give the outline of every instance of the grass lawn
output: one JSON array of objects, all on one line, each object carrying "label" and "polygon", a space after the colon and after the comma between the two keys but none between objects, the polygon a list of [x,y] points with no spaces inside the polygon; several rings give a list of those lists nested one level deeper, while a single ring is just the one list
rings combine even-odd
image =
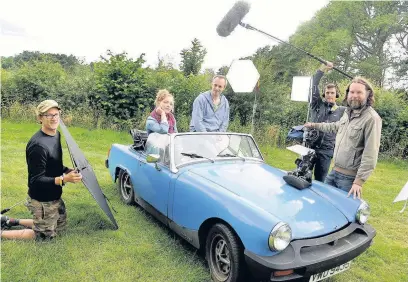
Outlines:
[{"label": "grass lawn", "polygon": [[[94,169],[101,187],[117,211],[114,215],[119,225],[119,230],[113,230],[111,224],[82,184],[65,186],[63,195],[68,211],[68,230],[52,242],[1,241],[1,281],[193,281],[210,281],[209,271],[203,258],[191,247],[181,239],[137,207],[122,205],[115,186],[103,164],[111,143],[131,144],[131,137],[126,133],[101,130],[91,131],[79,128],[70,128],[70,132],[88,159]],[[398,212],[402,207],[403,203],[393,204],[391,203],[408,179],[408,163],[400,161],[383,161],[378,164],[375,172],[364,187],[364,198],[370,203],[372,216],[369,221],[377,231],[374,245],[365,253],[353,261],[351,269],[330,279],[332,281],[408,281],[408,211],[403,214]],[[27,190],[27,171],[25,159],[25,147],[28,140],[40,126],[33,124],[17,124],[2,120],[1,134],[1,209],[8,207],[25,198]],[[267,147],[263,147],[262,152],[268,163],[283,169],[293,169],[296,155],[286,150]],[[20,218],[31,217],[24,205],[19,205],[12,209],[7,215]],[[63,141],[65,165],[71,166],[69,156]]]}]

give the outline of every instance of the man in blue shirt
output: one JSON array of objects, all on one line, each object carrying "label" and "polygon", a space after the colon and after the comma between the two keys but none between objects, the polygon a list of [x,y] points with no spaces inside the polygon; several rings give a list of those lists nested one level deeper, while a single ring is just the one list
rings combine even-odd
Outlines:
[{"label": "man in blue shirt", "polygon": [[190,131],[197,132],[226,132],[229,124],[229,103],[225,96],[221,94],[227,85],[226,77],[221,75],[215,75],[212,81],[212,89],[200,94],[195,100],[193,104],[192,118],[190,124]]}]

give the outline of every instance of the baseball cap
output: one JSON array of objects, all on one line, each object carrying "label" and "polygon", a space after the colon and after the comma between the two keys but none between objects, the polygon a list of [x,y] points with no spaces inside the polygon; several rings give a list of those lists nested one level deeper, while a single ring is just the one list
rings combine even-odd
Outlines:
[{"label": "baseball cap", "polygon": [[58,110],[62,110],[61,109],[56,101],[52,100],[44,100],[37,106],[36,111],[36,115],[40,115],[46,112],[50,109],[53,108],[57,108]]}]

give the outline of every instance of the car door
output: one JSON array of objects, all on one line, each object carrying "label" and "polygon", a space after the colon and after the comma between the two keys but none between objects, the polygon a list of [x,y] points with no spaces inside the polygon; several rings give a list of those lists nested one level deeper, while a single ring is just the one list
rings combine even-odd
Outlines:
[{"label": "car door", "polygon": [[[147,141],[145,151],[141,154],[138,165],[139,165],[137,175],[134,181],[136,193],[145,201],[162,214],[167,217],[168,213],[168,199],[171,181],[173,175],[169,168],[169,135],[161,134],[151,133]],[[159,161],[156,163],[148,163],[146,160],[147,155],[151,153],[155,153],[160,155]]]}]

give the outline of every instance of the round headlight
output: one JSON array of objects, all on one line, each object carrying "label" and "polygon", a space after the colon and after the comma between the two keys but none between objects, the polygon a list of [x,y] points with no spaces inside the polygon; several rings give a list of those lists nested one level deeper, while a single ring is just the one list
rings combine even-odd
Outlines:
[{"label": "round headlight", "polygon": [[269,243],[269,248],[273,251],[281,251],[285,249],[289,244],[292,238],[292,233],[291,229],[289,225],[283,222],[278,222],[272,230],[269,236],[268,245]]},{"label": "round headlight", "polygon": [[362,202],[359,207],[356,214],[356,218],[359,223],[362,224],[366,223],[370,214],[370,208],[368,204],[364,201],[362,199]]}]

